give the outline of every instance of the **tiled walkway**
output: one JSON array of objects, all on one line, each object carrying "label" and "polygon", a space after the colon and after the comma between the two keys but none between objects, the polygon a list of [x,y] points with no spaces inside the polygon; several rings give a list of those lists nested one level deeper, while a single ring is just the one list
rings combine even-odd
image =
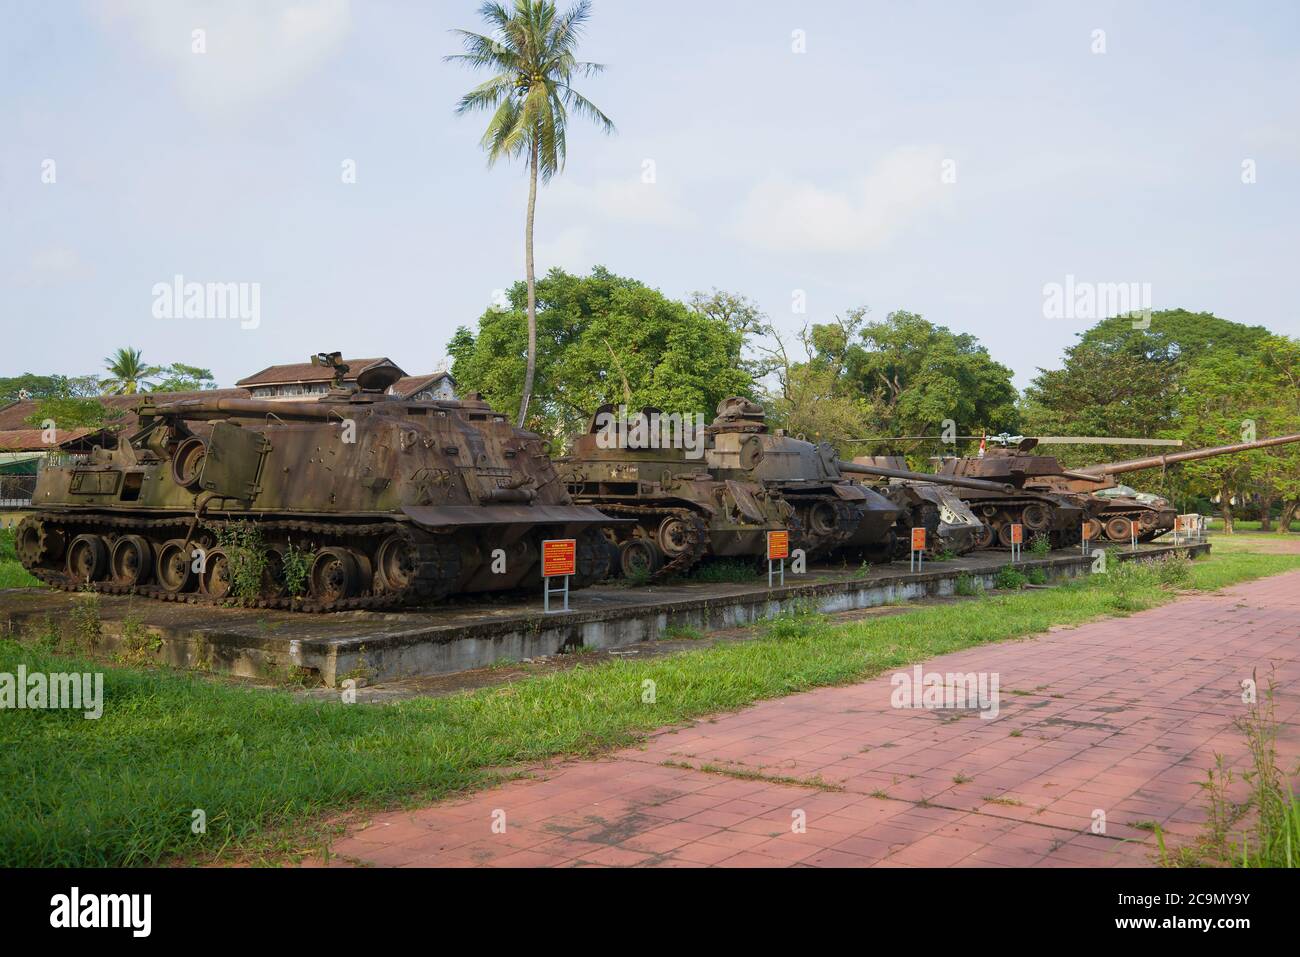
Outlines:
[{"label": "tiled walkway", "polygon": [[[1000,714],[989,721],[974,711],[893,709],[889,674],[861,684],[798,694],[652,736],[643,748],[625,749],[604,759],[563,763],[490,791],[411,812],[386,813],[334,845],[335,863],[425,866],[550,866],[555,865],[742,866],[1136,866],[1151,863],[1155,843],[1147,822],[1159,822],[1173,845],[1200,832],[1205,803],[1201,782],[1219,754],[1241,767],[1245,760],[1244,739],[1232,721],[1245,713],[1240,683],[1258,668],[1261,693],[1273,665],[1281,763],[1290,769],[1300,757],[1300,571],[1136,614],[1024,640],[974,648],[925,662],[925,672],[988,672],[1000,678]],[[1105,814],[1104,834],[1091,833],[1098,813]],[[767,781],[719,772],[762,775]]]}]

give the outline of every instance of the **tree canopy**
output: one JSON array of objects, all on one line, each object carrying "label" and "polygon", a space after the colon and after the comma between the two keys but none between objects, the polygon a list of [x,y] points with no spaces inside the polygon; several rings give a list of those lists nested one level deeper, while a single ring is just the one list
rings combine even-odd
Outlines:
[{"label": "tree canopy", "polygon": [[[742,366],[743,333],[723,319],[685,305],[635,280],[615,275],[599,265],[585,278],[555,268],[537,283],[538,322],[537,387],[529,416],[529,428],[555,438],[585,430],[601,403],[627,404],[631,410],[653,405],[667,412],[711,412],[727,395],[753,395],[753,378]],[[518,403],[523,388],[527,347],[526,286],[521,282],[510,288],[508,309],[489,308],[479,319],[477,330],[460,327],[447,347],[453,359],[452,373],[462,391],[479,391],[496,409],[509,409]]]}]

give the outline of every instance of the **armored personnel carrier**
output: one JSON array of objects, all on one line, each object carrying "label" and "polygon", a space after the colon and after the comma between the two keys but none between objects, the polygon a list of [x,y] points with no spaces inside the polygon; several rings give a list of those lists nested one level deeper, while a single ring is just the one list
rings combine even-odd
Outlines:
[{"label": "armored personnel carrier", "polygon": [[[606,533],[617,546],[619,570],[626,576],[659,578],[682,573],[706,558],[721,557],[755,561],[766,555],[767,531],[791,530],[793,543],[801,541],[795,507],[757,482],[714,476],[703,458],[691,458],[684,443],[623,443],[611,440],[602,424],[616,413],[612,404],[598,408],[589,431],[575,440],[571,454],[555,462],[574,502],[598,507],[602,513],[631,521]],[[638,415],[646,423],[655,421],[661,411],[647,408]]]},{"label": "armored personnel carrier", "polygon": [[581,588],[607,576],[611,557],[601,530],[611,522],[595,508],[573,504],[536,435],[516,429],[478,397],[457,401],[412,402],[387,395],[394,369],[366,370],[351,386],[343,384],[347,368],[335,352],[312,360],[334,368],[334,387],[315,401],[219,398],[139,405],[139,428],[110,447],[44,464],[37,479],[32,509],[16,529],[15,548],[25,568],[49,585],[188,602],[230,603],[318,612],[403,606],[465,593],[500,591],[541,584],[539,552],[544,538],[577,538],[577,573],[570,586]]},{"label": "armored personnel carrier", "polygon": [[[887,560],[907,551],[906,536],[912,526],[924,525],[937,535],[942,521],[939,509],[929,510],[928,493],[901,488],[888,494],[850,478],[857,476],[965,487],[995,495],[1015,491],[1004,483],[909,471],[873,463],[849,462],[839,459],[836,450],[827,443],[816,444],[767,429],[763,407],[743,398],[728,398],[719,405],[717,418],[708,429],[711,439],[707,453],[711,472],[718,476],[750,476],[767,487],[777,491],[795,507],[810,555],[841,551],[870,560]],[[954,525],[963,520],[954,512]]]},{"label": "armored personnel carrier", "polygon": [[1011,524],[1022,523],[1028,536],[1047,535],[1054,547],[1075,544],[1082,538],[1084,523],[1088,523],[1090,538],[1102,535],[1113,541],[1130,541],[1136,524],[1138,541],[1148,541],[1173,528],[1175,511],[1166,500],[1148,502],[1122,495],[1098,496],[1093,493],[1115,487],[1114,475],[1300,441],[1300,434],[1072,469],[1064,468],[1055,456],[1033,454],[1039,440],[1023,437],[1014,448],[989,448],[983,458],[948,459],[941,465],[941,474],[1004,481],[1016,487],[1013,495],[1000,495],[964,489],[959,494],[990,529],[981,547],[1010,544]]}]

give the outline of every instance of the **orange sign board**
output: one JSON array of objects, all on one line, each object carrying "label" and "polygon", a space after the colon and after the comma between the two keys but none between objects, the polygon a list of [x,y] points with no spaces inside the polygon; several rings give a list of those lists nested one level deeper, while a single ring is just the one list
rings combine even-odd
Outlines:
[{"label": "orange sign board", "polygon": [[1089,541],[1096,536],[1098,529],[1098,525],[1093,521],[1089,521],[1082,524],[1082,538]]},{"label": "orange sign board", "polygon": [[1023,525],[1016,523],[1010,526],[1011,534],[1011,544],[1023,544]]},{"label": "orange sign board", "polygon": [[768,560],[781,560],[789,557],[789,531],[768,531]]},{"label": "orange sign board", "polygon": [[570,576],[576,574],[576,539],[563,539],[561,540],[547,540],[543,542],[543,577],[548,577]]},{"label": "orange sign board", "polygon": [[1180,515],[1175,518],[1174,532],[1182,531],[1188,526],[1183,516]]},{"label": "orange sign board", "polygon": [[911,529],[911,551],[924,551],[926,547],[926,530],[923,526]]}]

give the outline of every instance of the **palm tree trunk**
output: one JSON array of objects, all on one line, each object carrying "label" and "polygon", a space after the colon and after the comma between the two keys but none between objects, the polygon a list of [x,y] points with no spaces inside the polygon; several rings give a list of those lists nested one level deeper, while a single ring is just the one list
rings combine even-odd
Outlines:
[{"label": "palm tree trunk", "polygon": [[528,341],[526,371],[517,426],[524,429],[533,389],[537,349],[536,304],[536,288],[534,264],[534,224],[538,174],[539,144],[534,135],[530,159],[530,184],[526,223],[525,261],[526,265]]}]

